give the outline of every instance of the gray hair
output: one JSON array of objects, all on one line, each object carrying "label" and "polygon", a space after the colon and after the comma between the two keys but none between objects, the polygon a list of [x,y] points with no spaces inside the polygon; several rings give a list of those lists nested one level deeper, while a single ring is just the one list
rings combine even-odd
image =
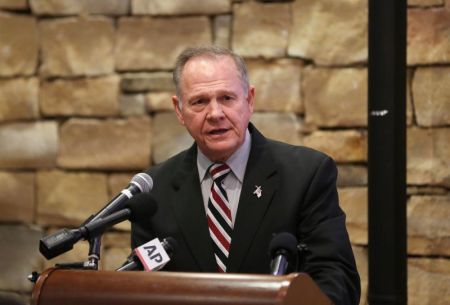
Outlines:
[{"label": "gray hair", "polygon": [[173,71],[173,81],[175,85],[176,91],[177,96],[180,102],[179,106],[181,110],[181,91],[180,84],[184,67],[189,60],[196,57],[200,57],[205,56],[210,57],[217,58],[221,56],[228,56],[232,58],[235,64],[239,74],[244,90],[247,91],[249,87],[249,80],[246,66],[243,58],[230,50],[222,47],[216,46],[200,46],[196,47],[191,47],[184,50],[177,58],[175,63],[175,67]]}]

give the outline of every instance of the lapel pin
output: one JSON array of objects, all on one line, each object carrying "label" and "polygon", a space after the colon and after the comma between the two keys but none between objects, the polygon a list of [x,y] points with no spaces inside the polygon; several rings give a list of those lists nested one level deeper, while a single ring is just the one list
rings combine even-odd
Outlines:
[{"label": "lapel pin", "polygon": [[262,195],[262,191],[261,186],[259,186],[255,185],[255,189],[256,188],[254,192],[252,193],[254,194],[258,197],[256,198],[260,198]]}]

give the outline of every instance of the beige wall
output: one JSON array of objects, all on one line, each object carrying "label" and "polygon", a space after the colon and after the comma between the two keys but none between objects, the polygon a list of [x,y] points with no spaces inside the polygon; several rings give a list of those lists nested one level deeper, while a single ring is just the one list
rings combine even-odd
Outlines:
[{"label": "beige wall", "polygon": [[[221,0],[0,0],[0,301],[26,303],[32,287],[25,276],[33,270],[40,271],[58,261],[79,261],[87,259],[87,244],[80,243],[70,252],[52,261],[45,261],[38,251],[38,238],[59,228],[75,226],[100,208],[138,172],[190,145],[192,141],[171,113],[171,71],[176,55],[187,46],[213,43],[232,48],[247,59],[251,81],[256,87],[256,112],[252,120],[268,137],[317,148],[331,155],[338,162],[341,204],[348,216],[348,226],[363,282],[363,296],[361,304],[365,304],[367,288],[367,1],[363,0],[234,1]],[[408,204],[409,304],[450,304],[450,259],[450,170],[450,0],[410,0],[408,14]],[[102,269],[115,269],[129,253],[128,224],[121,224],[103,239]]]}]

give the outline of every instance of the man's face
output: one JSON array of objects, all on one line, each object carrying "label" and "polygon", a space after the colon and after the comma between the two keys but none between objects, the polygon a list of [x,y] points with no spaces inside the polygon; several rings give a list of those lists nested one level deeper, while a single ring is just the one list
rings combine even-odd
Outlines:
[{"label": "man's face", "polygon": [[212,161],[226,161],[241,145],[245,138],[245,133],[253,110],[254,92],[254,87],[245,90],[233,59],[227,56],[214,57],[203,56],[191,58],[186,64],[182,72],[180,84],[182,104],[181,110],[178,106],[178,96],[173,96],[173,103],[178,119],[187,129],[196,142],[201,151]]}]

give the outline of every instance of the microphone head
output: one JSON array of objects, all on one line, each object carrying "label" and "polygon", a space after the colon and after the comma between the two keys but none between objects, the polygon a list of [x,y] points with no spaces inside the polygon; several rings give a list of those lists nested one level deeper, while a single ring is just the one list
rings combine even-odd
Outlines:
[{"label": "microphone head", "polygon": [[130,222],[142,220],[146,220],[153,216],[156,212],[158,207],[156,202],[152,196],[148,193],[138,193],[126,202],[125,208],[130,209],[131,213],[129,218]]},{"label": "microphone head", "polygon": [[142,172],[135,175],[131,180],[130,184],[132,184],[136,185],[139,189],[141,193],[148,193],[152,190],[153,186],[153,181],[150,175],[147,174]]},{"label": "microphone head", "polygon": [[281,252],[283,252],[289,256],[290,257],[296,256],[298,240],[297,239],[293,234],[287,232],[283,232],[274,236],[271,241],[269,245],[269,251],[271,258],[273,258]]},{"label": "microphone head", "polygon": [[178,247],[178,243],[177,242],[173,237],[167,237],[163,239],[163,244],[166,251],[166,253],[167,251],[170,257]]}]

